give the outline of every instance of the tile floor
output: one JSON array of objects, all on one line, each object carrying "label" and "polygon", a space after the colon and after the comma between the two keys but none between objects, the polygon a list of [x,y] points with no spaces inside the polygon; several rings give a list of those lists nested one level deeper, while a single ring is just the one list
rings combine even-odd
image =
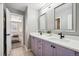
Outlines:
[{"label": "tile floor", "polygon": [[26,51],[24,47],[20,47],[18,48],[12,49],[10,56],[33,56],[33,53],[32,52],[28,50]]}]

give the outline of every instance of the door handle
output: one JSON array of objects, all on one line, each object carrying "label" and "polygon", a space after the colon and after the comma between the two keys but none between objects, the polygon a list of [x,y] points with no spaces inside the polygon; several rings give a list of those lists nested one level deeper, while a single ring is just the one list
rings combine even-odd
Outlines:
[{"label": "door handle", "polygon": [[9,36],[11,34],[6,34],[6,36]]}]

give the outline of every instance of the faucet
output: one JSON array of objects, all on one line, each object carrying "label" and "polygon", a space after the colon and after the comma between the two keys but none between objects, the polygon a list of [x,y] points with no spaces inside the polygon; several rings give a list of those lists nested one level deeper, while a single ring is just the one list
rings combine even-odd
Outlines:
[{"label": "faucet", "polygon": [[39,35],[42,35],[42,31],[37,31],[41,34]]},{"label": "faucet", "polygon": [[64,36],[61,31],[60,33],[57,34],[60,35],[60,39],[64,38]]}]

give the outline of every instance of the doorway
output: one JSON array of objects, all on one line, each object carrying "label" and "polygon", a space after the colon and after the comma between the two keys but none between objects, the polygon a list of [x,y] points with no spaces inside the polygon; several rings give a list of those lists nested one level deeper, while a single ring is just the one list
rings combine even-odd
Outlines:
[{"label": "doorway", "polygon": [[23,46],[23,16],[18,14],[12,13],[11,14],[11,22],[10,20],[11,26],[11,38],[12,42],[11,40],[12,48],[13,49]]},{"label": "doorway", "polygon": [[[13,48],[17,48],[21,46],[23,46],[23,15],[20,15],[15,13],[11,13],[8,8],[5,8],[4,15],[4,54],[5,56],[9,56],[11,52],[11,51]],[[15,43],[15,44],[14,45],[14,43]]]}]

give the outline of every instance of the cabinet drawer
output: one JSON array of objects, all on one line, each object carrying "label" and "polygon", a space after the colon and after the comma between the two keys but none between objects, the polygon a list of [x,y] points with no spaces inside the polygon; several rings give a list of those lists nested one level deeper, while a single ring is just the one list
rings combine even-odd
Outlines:
[{"label": "cabinet drawer", "polygon": [[56,55],[59,56],[75,56],[75,52],[72,50],[58,45],[55,45],[56,49]]},{"label": "cabinet drawer", "polygon": [[78,56],[79,56],[79,52],[75,52],[75,55]]},{"label": "cabinet drawer", "polygon": [[54,44],[47,41],[44,41],[43,39],[43,43],[42,50],[43,56],[53,56],[54,52],[52,51],[54,51],[52,47],[50,46]]}]

